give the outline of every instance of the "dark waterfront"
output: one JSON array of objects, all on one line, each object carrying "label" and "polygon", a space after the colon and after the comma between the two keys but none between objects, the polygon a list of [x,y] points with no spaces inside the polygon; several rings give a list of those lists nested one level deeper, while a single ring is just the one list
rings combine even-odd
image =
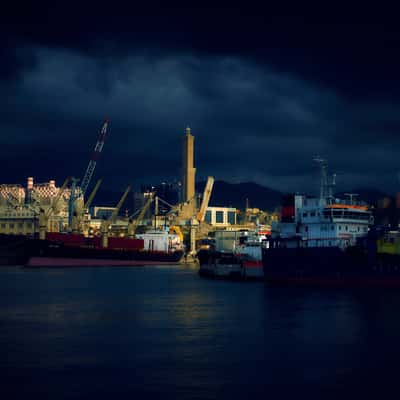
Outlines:
[{"label": "dark waterfront", "polygon": [[0,269],[0,334],[2,398],[162,398],[219,399],[316,397],[324,398],[392,393],[396,397],[400,357],[400,292],[371,290],[316,290],[267,288],[261,283],[239,283],[199,279],[195,269],[176,267],[59,269],[25,270],[18,267]]}]

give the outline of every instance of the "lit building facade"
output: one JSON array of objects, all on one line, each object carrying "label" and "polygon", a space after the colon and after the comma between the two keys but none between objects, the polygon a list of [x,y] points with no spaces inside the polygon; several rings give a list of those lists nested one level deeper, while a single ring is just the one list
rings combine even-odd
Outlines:
[{"label": "lit building facade", "polygon": [[[44,183],[34,184],[33,177],[28,177],[26,188],[18,184],[0,184],[0,233],[7,234],[13,234],[32,235],[38,231],[38,218],[40,209],[49,210],[53,205],[48,221],[48,231],[53,232],[63,230],[68,226],[68,207],[71,190],[68,188],[65,189],[57,204],[52,204],[60,189],[56,184],[54,180]],[[79,199],[82,195],[79,186],[75,191],[75,197]]]},{"label": "lit building facade", "polygon": [[237,213],[237,208],[221,207],[207,207],[205,218],[205,222],[213,226],[221,227],[225,227],[233,225],[236,225],[237,221],[236,219]]}]

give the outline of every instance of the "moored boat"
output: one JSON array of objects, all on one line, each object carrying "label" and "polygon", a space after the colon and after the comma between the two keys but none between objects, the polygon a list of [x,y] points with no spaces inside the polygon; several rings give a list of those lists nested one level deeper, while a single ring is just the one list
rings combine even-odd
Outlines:
[{"label": "moored boat", "polygon": [[103,247],[100,237],[87,238],[82,235],[51,233],[47,234],[46,240],[32,240],[28,242],[28,252],[29,256],[26,261],[25,266],[30,267],[62,267],[85,266],[125,266],[175,264],[181,261],[184,254],[184,248],[177,235],[162,231],[155,231],[138,235],[135,239],[127,238],[109,237],[107,247]]},{"label": "moored boat", "polygon": [[245,278],[243,265],[239,257],[236,256],[232,253],[225,253],[217,251],[200,250],[197,255],[200,264],[199,275],[203,277],[214,278],[237,280],[241,280]]},{"label": "moored boat", "polygon": [[197,254],[200,266],[199,271],[200,276],[228,279],[243,280],[263,280],[263,269],[261,253],[261,244],[265,237],[265,233],[261,234],[257,231],[243,231],[216,231],[216,238],[214,247],[207,249],[200,249]]},{"label": "moored boat", "polygon": [[[334,198],[322,184],[320,198],[312,198],[302,195],[295,195],[286,199],[282,212],[282,219],[277,236],[268,239],[263,243],[262,256],[265,280],[269,284],[334,286],[400,286],[400,246],[395,246],[395,239],[386,232],[373,226],[372,212],[365,204],[355,203],[351,198],[347,201]],[[400,238],[400,233],[395,234]]]}]

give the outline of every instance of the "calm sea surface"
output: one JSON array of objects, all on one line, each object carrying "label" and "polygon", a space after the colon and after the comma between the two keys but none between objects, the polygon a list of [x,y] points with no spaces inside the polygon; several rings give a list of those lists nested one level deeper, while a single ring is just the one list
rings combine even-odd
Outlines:
[{"label": "calm sea surface", "polygon": [[165,267],[56,269],[27,270],[19,267],[0,268],[0,389],[2,399],[21,398],[84,398],[179,399],[316,398],[371,397],[391,394],[392,398],[400,397],[400,290],[310,290],[266,287],[261,283],[241,283],[206,280],[198,277],[196,269],[181,266]]}]

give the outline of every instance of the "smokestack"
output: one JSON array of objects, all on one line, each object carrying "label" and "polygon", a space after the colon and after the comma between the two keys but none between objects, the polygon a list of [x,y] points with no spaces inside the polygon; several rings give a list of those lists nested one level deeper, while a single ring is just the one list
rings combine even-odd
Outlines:
[{"label": "smokestack", "polygon": [[28,177],[27,180],[27,188],[28,190],[32,190],[33,188],[33,177]]},{"label": "smokestack", "polygon": [[27,184],[25,196],[25,201],[28,205],[29,204],[31,203],[33,187],[33,177],[28,177],[27,180]]}]

